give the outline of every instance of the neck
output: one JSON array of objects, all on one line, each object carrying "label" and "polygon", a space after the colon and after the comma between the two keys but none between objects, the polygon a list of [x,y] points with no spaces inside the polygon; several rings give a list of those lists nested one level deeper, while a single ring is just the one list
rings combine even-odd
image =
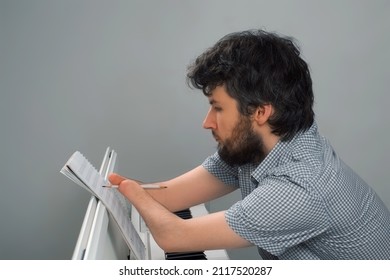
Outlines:
[{"label": "neck", "polygon": [[263,147],[265,157],[267,155],[268,155],[278,142],[279,142],[280,138],[280,137],[272,133],[270,128],[267,124],[267,126],[263,126],[258,128],[257,131],[258,134],[261,138],[263,142]]},{"label": "neck", "polygon": [[273,134],[270,135],[265,137],[264,138],[264,151],[267,156],[279,141],[280,139],[280,137]]}]

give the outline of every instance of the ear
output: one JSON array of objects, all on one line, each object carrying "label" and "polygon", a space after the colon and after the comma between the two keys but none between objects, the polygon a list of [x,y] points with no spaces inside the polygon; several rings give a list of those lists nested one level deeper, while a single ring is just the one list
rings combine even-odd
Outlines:
[{"label": "ear", "polygon": [[273,107],[271,104],[267,104],[262,106],[261,106],[256,109],[252,116],[254,121],[260,126],[265,124],[272,115],[273,113]]}]

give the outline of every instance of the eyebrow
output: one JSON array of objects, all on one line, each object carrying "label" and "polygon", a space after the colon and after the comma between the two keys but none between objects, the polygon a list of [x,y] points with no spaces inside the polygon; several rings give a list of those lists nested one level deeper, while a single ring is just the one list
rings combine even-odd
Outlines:
[{"label": "eyebrow", "polygon": [[220,103],[216,100],[212,98],[211,99],[210,97],[209,102],[210,105],[218,104]]}]

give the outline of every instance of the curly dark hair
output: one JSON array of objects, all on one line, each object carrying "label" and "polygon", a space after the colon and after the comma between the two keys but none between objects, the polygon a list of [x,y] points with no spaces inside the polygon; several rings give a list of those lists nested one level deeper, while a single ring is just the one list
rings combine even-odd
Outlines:
[{"label": "curly dark hair", "polygon": [[280,136],[282,141],[289,140],[298,132],[307,130],[312,124],[314,120],[313,104],[314,100],[310,72],[307,64],[300,56],[300,51],[293,38],[281,36],[261,30],[251,30],[242,32],[228,34],[217,42],[214,46],[204,52],[188,67],[187,80],[188,84],[194,88],[201,89],[206,96],[210,96],[213,89],[218,86],[225,86],[227,93],[237,101],[240,113],[247,116],[252,114],[256,108],[269,104],[273,105],[274,111],[268,122],[274,134]]}]

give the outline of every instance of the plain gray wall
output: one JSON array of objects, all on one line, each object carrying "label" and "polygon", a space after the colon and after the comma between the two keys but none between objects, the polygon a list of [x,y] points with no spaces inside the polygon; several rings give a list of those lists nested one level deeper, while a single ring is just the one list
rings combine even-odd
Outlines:
[{"label": "plain gray wall", "polygon": [[[311,67],[316,101],[315,108],[320,129],[330,140],[340,154],[367,182],[371,184],[386,203],[390,206],[389,181],[389,124],[388,120],[390,64],[390,1],[338,1],[247,1],[181,1],[24,1],[0,0],[0,126],[1,130],[0,259],[67,259],[71,257],[89,199],[88,193],[65,178],[59,171],[70,155],[76,150],[83,152],[95,166],[99,166],[107,146],[113,147],[119,153],[119,171],[125,175],[148,181],[167,179],[195,167],[214,151],[216,146],[209,132],[202,129],[201,125],[209,104],[201,93],[188,88],[185,81],[186,67],[195,57],[225,34],[245,29],[262,28],[295,37],[300,43],[303,56]],[[212,210],[224,209],[240,197],[236,193],[227,198],[210,204]],[[252,249],[230,251],[231,258],[241,259],[258,257]]]}]

